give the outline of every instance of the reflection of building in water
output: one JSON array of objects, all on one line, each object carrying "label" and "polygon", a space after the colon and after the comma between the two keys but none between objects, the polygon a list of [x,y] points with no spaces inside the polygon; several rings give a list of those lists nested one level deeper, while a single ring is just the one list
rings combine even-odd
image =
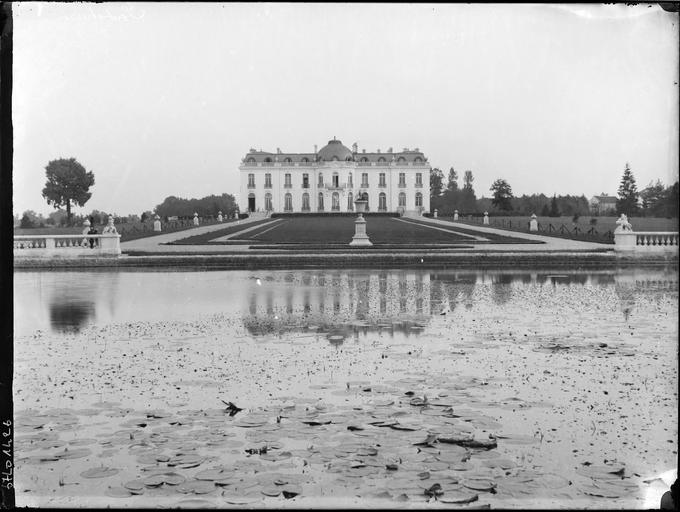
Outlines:
[{"label": "reflection of building in water", "polygon": [[270,279],[263,280],[260,285],[252,287],[247,303],[248,309],[243,318],[244,324],[251,333],[260,334],[284,330],[296,330],[310,324],[316,324],[328,329],[339,329],[348,323],[359,322],[365,327],[382,324],[396,330],[409,329],[408,323],[421,322],[429,317],[430,305],[430,275],[421,273],[397,271],[361,272],[328,271],[304,273],[300,282],[290,282],[275,275]]},{"label": "reflection of building in water", "polygon": [[637,298],[636,293],[655,291],[666,292],[678,292],[678,276],[677,271],[665,271],[641,269],[624,269],[617,272],[613,277],[614,288],[619,300],[620,306],[626,322],[635,308]]}]

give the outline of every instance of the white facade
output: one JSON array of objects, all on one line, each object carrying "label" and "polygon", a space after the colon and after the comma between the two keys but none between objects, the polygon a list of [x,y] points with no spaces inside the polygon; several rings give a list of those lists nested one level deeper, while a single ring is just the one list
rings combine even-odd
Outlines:
[{"label": "white facade", "polygon": [[341,212],[354,211],[354,202],[360,195],[368,197],[368,212],[394,212],[419,214],[430,210],[430,167],[420,150],[405,150],[401,152],[371,153],[351,151],[334,139],[318,152],[310,153],[271,153],[251,150],[243,160],[241,166],[240,211],[299,212]]}]

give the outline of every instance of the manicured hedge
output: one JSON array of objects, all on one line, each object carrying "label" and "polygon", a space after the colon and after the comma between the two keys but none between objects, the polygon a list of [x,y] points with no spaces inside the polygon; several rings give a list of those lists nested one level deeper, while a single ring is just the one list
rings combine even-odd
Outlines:
[{"label": "manicured hedge", "polygon": [[[284,218],[303,217],[307,218],[312,217],[356,217],[358,212],[311,212],[307,213],[301,212],[278,212],[271,214],[271,218]],[[363,212],[363,217],[399,217],[400,215],[395,212]]]}]

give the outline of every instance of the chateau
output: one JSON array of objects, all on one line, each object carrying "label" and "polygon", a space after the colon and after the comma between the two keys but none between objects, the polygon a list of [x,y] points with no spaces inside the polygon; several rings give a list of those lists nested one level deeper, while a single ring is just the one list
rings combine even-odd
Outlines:
[{"label": "chateau", "polygon": [[240,212],[342,212],[355,211],[354,201],[360,198],[368,201],[366,211],[373,212],[394,212],[419,215],[429,210],[429,192],[430,167],[423,153],[418,149],[393,152],[391,147],[383,154],[379,149],[375,152],[358,151],[357,143],[350,149],[334,138],[324,147],[311,153],[283,153],[278,148],[276,153],[250,150],[239,165],[241,176],[240,201]]}]

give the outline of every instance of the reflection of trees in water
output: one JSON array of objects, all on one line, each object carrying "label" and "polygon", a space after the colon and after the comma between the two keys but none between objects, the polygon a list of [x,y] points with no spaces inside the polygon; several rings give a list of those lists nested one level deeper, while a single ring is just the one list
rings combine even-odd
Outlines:
[{"label": "reflection of trees in water", "polygon": [[499,274],[492,277],[492,282],[491,289],[493,302],[497,305],[502,305],[506,303],[511,299],[513,294],[512,285],[513,281],[515,281],[514,276],[506,274]]},{"label": "reflection of trees in water", "polygon": [[58,332],[69,333],[78,333],[91,317],[92,319],[95,315],[95,303],[90,301],[58,300],[50,301],[49,307],[50,323],[52,328]]}]

